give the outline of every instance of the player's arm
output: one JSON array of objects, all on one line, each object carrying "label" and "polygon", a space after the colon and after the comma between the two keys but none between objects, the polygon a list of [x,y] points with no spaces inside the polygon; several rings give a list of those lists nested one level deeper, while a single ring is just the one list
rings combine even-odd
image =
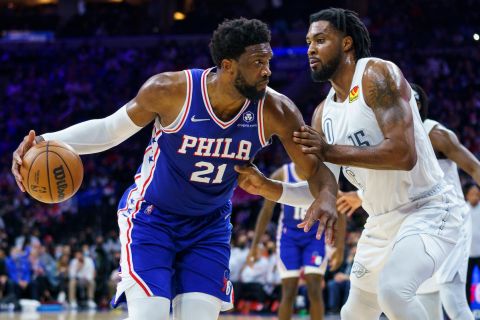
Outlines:
[{"label": "player's arm", "polygon": [[410,170],[415,166],[417,159],[414,136],[413,115],[409,103],[411,92],[408,83],[397,66],[392,63],[384,61],[374,61],[368,63],[363,76],[362,82],[365,101],[374,113],[378,124],[384,137],[383,141],[377,145],[371,146],[328,145],[316,131],[308,127],[302,127],[301,131],[295,133],[295,141],[304,146],[304,152],[316,154],[319,158],[332,163],[373,169],[398,170]]},{"label": "player's arm", "polygon": [[335,177],[325,164],[318,159],[315,155],[304,154],[300,146],[293,141],[293,132],[297,130],[304,124],[303,119],[298,109],[293,102],[283,95],[272,93],[272,107],[268,107],[264,109],[267,114],[265,118],[265,132],[266,136],[277,135],[281,141],[285,149],[294,163],[298,171],[308,182],[309,188],[315,200],[307,211],[304,221],[297,225],[307,231],[318,221],[320,221],[316,237],[320,238],[325,228],[326,230],[326,239],[328,243],[332,244],[334,227],[337,219],[337,214],[335,205],[338,186]]},{"label": "player's arm", "polygon": [[173,121],[183,105],[186,89],[186,80],[183,72],[158,74],[147,81],[138,92],[137,96],[113,114],[105,118],[86,121],[56,132],[36,136],[32,129],[13,153],[12,166],[12,172],[21,191],[25,191],[21,183],[21,176],[19,172],[23,156],[34,144],[44,140],[57,140],[62,141],[70,145],[80,154],[86,154],[100,152],[116,146],[137,132],[153,120],[157,114],[162,120],[166,118]]},{"label": "player's arm", "polygon": [[429,136],[432,144],[435,151],[443,153],[449,159],[455,162],[461,169],[467,173],[474,179],[476,183],[480,185],[480,162],[468,149],[463,146],[453,132],[445,128],[443,128],[437,125],[430,131]]},{"label": "player's arm", "polygon": [[[267,199],[265,199],[256,221],[255,231],[249,253],[247,257],[247,263],[252,264],[255,260],[257,255],[256,254],[258,246],[260,239],[265,232],[266,228],[272,217],[274,209],[276,203]],[[278,181],[284,181],[283,167],[279,167],[270,177],[270,179]]]}]

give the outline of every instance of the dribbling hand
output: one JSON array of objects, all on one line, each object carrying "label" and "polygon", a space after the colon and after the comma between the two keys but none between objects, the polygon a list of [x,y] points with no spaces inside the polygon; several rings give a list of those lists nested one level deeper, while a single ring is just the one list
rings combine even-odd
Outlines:
[{"label": "dribbling hand", "polygon": [[22,159],[25,154],[30,148],[36,144],[36,135],[34,130],[30,130],[29,135],[25,136],[23,140],[14,152],[12,158],[12,164],[11,171],[14,177],[19,188],[22,192],[26,192],[22,184],[22,178],[19,170],[22,163]]},{"label": "dribbling hand", "polygon": [[325,230],[325,239],[327,244],[332,245],[334,244],[336,222],[338,218],[335,206],[336,199],[330,192],[323,192],[320,196],[316,198],[307,211],[304,220],[296,226],[299,228],[303,228],[307,233],[318,220],[319,223],[316,235],[316,239],[320,239]]},{"label": "dribbling hand", "polygon": [[338,195],[337,204],[337,209],[339,213],[345,214],[349,217],[351,217],[356,210],[362,205],[362,201],[358,195],[357,192],[353,191],[349,192],[345,192],[339,191]]}]

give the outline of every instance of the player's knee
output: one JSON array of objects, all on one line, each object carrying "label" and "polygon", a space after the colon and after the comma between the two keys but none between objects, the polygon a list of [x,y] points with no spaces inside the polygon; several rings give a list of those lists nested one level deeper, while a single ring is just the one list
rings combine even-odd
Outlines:
[{"label": "player's knee", "polygon": [[168,320],[170,311],[170,303],[169,299],[161,297],[149,297],[145,298],[139,298],[128,300],[129,319],[134,320],[152,319],[153,320]]},{"label": "player's knee", "polygon": [[340,313],[341,317],[342,320],[353,320],[357,319],[358,315],[358,313],[354,312],[353,308],[351,306],[351,302],[350,304],[348,300],[347,301],[343,306]]},{"label": "player's knee", "polygon": [[322,293],[321,282],[320,280],[317,282],[310,281],[312,282],[307,282],[307,287],[308,295],[310,300],[317,300],[321,298],[322,297]]},{"label": "player's knee", "polygon": [[378,302],[382,309],[391,311],[392,307],[405,305],[405,303],[409,298],[413,297],[414,293],[410,295],[402,286],[399,282],[394,279],[385,279],[385,281],[380,281],[378,293]]},{"label": "player's knee", "polygon": [[282,284],[282,297],[284,300],[293,302],[297,294],[297,285],[289,284],[284,284],[286,283]]},{"label": "player's knee", "polygon": [[201,320],[214,320],[218,319],[222,304],[221,300],[213,296],[203,293],[188,293],[177,295],[173,301],[173,320],[188,320],[192,319]]}]

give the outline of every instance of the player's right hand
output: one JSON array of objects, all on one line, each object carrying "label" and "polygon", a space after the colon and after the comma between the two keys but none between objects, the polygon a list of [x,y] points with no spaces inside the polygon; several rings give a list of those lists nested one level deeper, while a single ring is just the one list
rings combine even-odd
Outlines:
[{"label": "player's right hand", "polygon": [[360,197],[358,196],[357,192],[353,191],[349,192],[345,192],[339,191],[338,195],[337,204],[337,209],[340,213],[345,214],[349,217],[353,215],[354,212],[362,205],[362,201]]},{"label": "player's right hand", "polygon": [[303,228],[304,232],[308,232],[318,220],[319,223],[316,235],[316,239],[320,240],[323,233],[325,230],[325,240],[327,244],[334,245],[335,238],[336,224],[338,217],[335,205],[336,196],[327,191],[323,191],[320,196],[315,199],[308,209],[304,219],[301,223],[296,226],[299,228]]},{"label": "player's right hand", "polygon": [[36,144],[35,139],[36,135],[34,130],[30,130],[29,135],[25,136],[23,140],[17,148],[13,153],[12,162],[12,166],[11,170],[14,177],[19,188],[23,192],[25,192],[22,182],[22,178],[19,170],[22,163],[22,159],[25,154],[30,148]]},{"label": "player's right hand", "polygon": [[234,168],[238,174],[238,186],[247,192],[251,194],[258,195],[262,195],[261,191],[268,179],[261,173],[255,165],[251,164],[247,165],[241,166],[236,165]]}]

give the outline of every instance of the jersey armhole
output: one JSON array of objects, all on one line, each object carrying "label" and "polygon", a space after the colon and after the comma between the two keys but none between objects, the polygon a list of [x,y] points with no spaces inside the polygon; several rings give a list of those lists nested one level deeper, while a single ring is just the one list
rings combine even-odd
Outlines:
[{"label": "jersey armhole", "polygon": [[178,132],[183,126],[186,121],[187,115],[188,115],[192,99],[193,88],[192,81],[192,75],[190,70],[184,70],[186,78],[186,82],[187,86],[185,102],[181,110],[174,121],[166,127],[161,126],[159,119],[157,118],[156,122],[160,125],[160,129],[167,134],[174,133]]},{"label": "jersey armhole", "polygon": [[265,137],[264,126],[263,109],[265,98],[264,96],[258,103],[257,109],[258,129],[259,142],[260,141],[262,147],[264,147],[270,144],[271,140],[266,141]]}]

